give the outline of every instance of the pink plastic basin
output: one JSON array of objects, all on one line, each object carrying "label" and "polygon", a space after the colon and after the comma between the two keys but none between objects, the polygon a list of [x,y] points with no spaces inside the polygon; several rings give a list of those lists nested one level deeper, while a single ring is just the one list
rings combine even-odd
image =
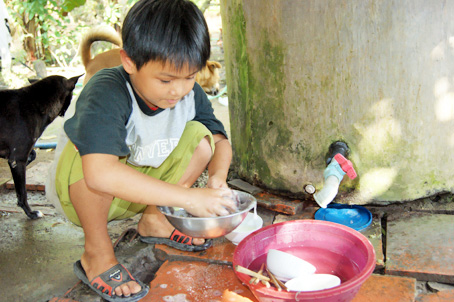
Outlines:
[{"label": "pink plastic basin", "polygon": [[341,280],[341,285],[330,289],[307,292],[293,292],[279,291],[273,287],[267,288],[261,283],[254,285],[249,283],[250,276],[234,271],[239,279],[250,288],[255,297],[261,302],[302,301],[333,302],[351,301],[357,293],[361,286],[374,270],[376,261],[374,248],[365,236],[351,228],[332,222],[313,220],[297,220],[284,222],[268,226],[254,232],[241,241],[234,251],[233,266],[239,265],[255,271],[259,270],[262,263],[266,263],[266,257],[268,249],[278,249],[295,255],[313,264],[317,269],[316,273],[324,273],[337,275]]}]

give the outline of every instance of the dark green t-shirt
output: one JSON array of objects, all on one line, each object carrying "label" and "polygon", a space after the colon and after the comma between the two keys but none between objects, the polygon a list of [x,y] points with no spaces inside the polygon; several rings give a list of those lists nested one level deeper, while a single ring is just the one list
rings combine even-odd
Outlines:
[{"label": "dark green t-shirt", "polygon": [[[65,131],[69,138],[77,147],[81,155],[93,153],[111,154],[118,156],[127,156],[130,152],[130,146],[125,142],[129,132],[126,126],[131,117],[133,109],[131,93],[133,93],[141,114],[147,117],[155,117],[167,114],[166,110],[173,110],[170,108],[153,111],[146,104],[133,90],[128,90],[128,84],[131,85],[129,76],[121,66],[113,68],[101,70],[86,84],[77,101],[75,115],[67,121],[64,126]],[[202,123],[214,134],[222,134],[227,137],[223,124],[215,116],[211,104],[202,88],[196,83],[190,94],[177,104],[177,107],[184,100],[186,107],[179,107],[179,110],[188,110],[188,106],[195,106],[190,111],[196,111],[189,118]],[[169,127],[174,127],[176,123],[184,123],[188,121],[173,121],[162,124],[153,124],[153,133],[167,133]],[[149,127],[142,122],[140,127]],[[136,125],[135,131],[139,130]]]}]

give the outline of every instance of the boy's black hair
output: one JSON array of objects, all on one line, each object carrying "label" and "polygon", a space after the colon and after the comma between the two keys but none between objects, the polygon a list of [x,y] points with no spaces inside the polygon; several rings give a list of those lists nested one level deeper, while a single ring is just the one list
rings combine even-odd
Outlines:
[{"label": "boy's black hair", "polygon": [[144,65],[150,61],[159,61],[163,63],[172,63],[178,70],[187,65],[200,69],[204,66],[210,55],[210,39],[207,25],[203,14],[193,2],[186,0],[140,0],[129,11],[124,21],[122,31],[123,47],[125,51],[135,64],[138,71]]}]

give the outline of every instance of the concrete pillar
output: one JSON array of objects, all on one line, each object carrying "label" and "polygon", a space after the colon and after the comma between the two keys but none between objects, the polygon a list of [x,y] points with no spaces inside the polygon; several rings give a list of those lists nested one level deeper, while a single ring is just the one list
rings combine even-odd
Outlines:
[{"label": "concrete pillar", "polygon": [[350,158],[359,176],[353,182],[344,177],[339,194],[348,201],[360,204],[374,202],[403,201],[412,200],[446,191],[454,192],[454,1],[435,0],[428,2],[424,0],[349,0],[221,0],[226,68],[234,162],[241,177],[270,189],[299,195],[305,183],[313,183],[319,190],[323,185],[323,174],[326,154],[331,143],[340,140],[346,142],[350,149]]}]

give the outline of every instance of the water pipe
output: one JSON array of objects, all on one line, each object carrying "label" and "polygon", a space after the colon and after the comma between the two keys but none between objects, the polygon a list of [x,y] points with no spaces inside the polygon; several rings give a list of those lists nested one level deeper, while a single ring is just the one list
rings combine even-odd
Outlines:
[{"label": "water pipe", "polygon": [[34,148],[45,149],[55,149],[57,145],[57,142],[37,142],[36,144],[35,142]]},{"label": "water pipe", "polygon": [[328,158],[327,163],[329,163],[324,172],[324,188],[313,195],[315,200],[320,207],[326,208],[328,204],[332,202],[336,196],[338,192],[339,185],[343,178],[346,173],[350,179],[354,179],[357,175],[355,171],[351,162],[345,156],[348,150],[345,143],[339,142],[335,142],[330,147],[330,153],[335,155]]},{"label": "water pipe", "polygon": [[326,161],[326,165],[329,165],[332,159],[335,155],[339,153],[345,157],[346,159],[348,156],[349,149],[346,143],[341,141],[336,141],[329,146],[328,155],[327,154],[328,157]]}]

